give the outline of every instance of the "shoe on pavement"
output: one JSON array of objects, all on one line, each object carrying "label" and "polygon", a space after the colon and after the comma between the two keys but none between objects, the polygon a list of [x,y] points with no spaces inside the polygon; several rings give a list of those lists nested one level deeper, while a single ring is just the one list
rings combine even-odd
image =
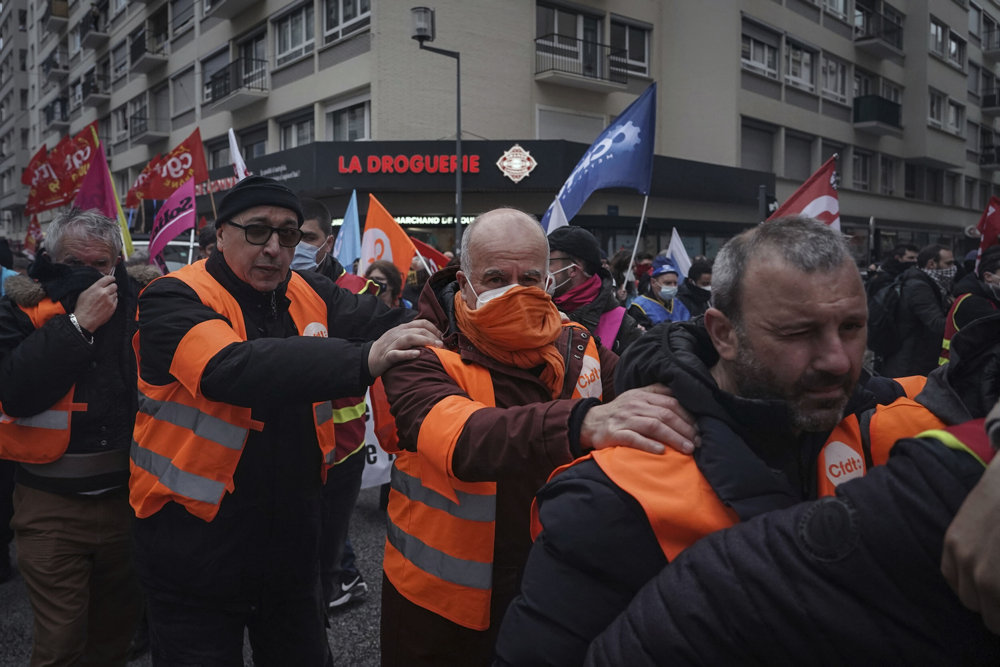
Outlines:
[{"label": "shoe on pavement", "polygon": [[335,590],[333,599],[329,602],[328,607],[331,611],[342,607],[353,601],[361,599],[365,597],[368,589],[367,585],[359,574],[345,576],[340,582],[339,589]]}]

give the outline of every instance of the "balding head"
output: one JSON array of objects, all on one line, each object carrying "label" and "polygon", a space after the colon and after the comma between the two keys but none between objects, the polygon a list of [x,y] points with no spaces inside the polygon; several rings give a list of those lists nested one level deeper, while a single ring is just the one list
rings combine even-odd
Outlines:
[{"label": "balding head", "polygon": [[477,296],[484,292],[516,283],[526,286],[544,288],[547,273],[548,255],[548,241],[538,221],[527,213],[511,208],[499,208],[479,215],[465,233],[462,240],[461,267],[458,276],[464,299],[471,310],[476,308]]}]

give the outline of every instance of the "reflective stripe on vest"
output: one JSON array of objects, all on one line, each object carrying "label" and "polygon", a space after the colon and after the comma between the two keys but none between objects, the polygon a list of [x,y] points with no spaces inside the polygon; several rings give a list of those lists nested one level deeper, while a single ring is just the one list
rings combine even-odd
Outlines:
[{"label": "reflective stripe on vest", "polygon": [[[263,430],[263,424],[253,419],[249,408],[207,400],[200,392],[201,376],[208,361],[227,345],[247,340],[242,310],[235,298],[206,271],[203,260],[174,272],[169,277],[179,279],[193,289],[204,304],[228,320],[212,319],[199,323],[187,332],[175,351],[169,372],[176,380],[166,385],[152,385],[138,377],[140,396],[131,456],[130,503],[139,518],[149,517],[170,501],[178,502],[194,515],[208,522],[214,518],[225,492],[234,490],[233,477],[250,430]],[[290,301],[289,312],[300,335],[326,336],[327,315],[325,303],[298,274],[292,272],[285,292]],[[319,475],[324,479],[327,466],[332,465],[335,446],[332,402],[321,401],[313,404],[313,418],[323,462]],[[140,335],[136,334],[133,339],[137,360],[141,354],[139,347]]]},{"label": "reflective stripe on vest", "polygon": [[[71,439],[71,419],[73,411],[86,411],[87,404],[73,402],[75,384],[66,394],[47,410],[31,416],[15,417],[5,414],[0,405],[0,458],[34,464],[44,464],[58,460],[65,452]],[[52,318],[67,313],[60,302],[47,299],[32,307],[18,306],[30,319],[35,329],[39,329]]]},{"label": "reflective stripe on vest", "polygon": [[[384,564],[385,574],[399,592],[410,601],[461,626],[477,630],[489,629],[496,514],[496,482],[467,483],[457,479],[451,466],[454,448],[469,418],[478,410],[495,406],[492,379],[488,370],[482,366],[465,363],[458,353],[431,347],[445,370],[465,392],[466,396],[452,395],[440,400],[424,418],[419,432],[416,452],[400,451],[392,471],[388,511],[389,523]],[[601,397],[600,359],[592,336],[577,324],[566,324],[568,328],[578,329],[585,342],[568,352],[582,361],[578,378],[567,378],[562,393],[578,398],[585,395]]]}]

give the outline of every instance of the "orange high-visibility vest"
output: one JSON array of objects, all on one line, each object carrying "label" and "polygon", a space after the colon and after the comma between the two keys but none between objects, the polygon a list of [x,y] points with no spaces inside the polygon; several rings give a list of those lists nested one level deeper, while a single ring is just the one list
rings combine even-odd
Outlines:
[{"label": "orange high-visibility vest", "polygon": [[[388,580],[408,600],[461,626],[480,631],[489,629],[496,514],[496,482],[463,482],[455,477],[451,464],[454,448],[470,416],[479,410],[496,406],[491,375],[486,367],[465,363],[457,352],[429,347],[436,354],[445,370],[467,394],[445,397],[425,416],[419,432],[416,452],[400,451],[392,472],[388,511],[389,522],[383,567]],[[588,335],[583,367],[574,384],[572,397],[601,396],[600,360],[594,338]],[[579,325],[567,324],[563,325],[583,330]]]},{"label": "orange high-visibility vest", "polygon": [[[75,387],[44,412],[27,417],[12,417],[5,414],[0,405],[0,458],[27,463],[49,463],[62,457],[68,447],[71,434],[70,424],[73,411],[86,411],[87,404],[73,402]],[[53,317],[67,313],[61,303],[49,299],[31,307],[17,305],[31,320],[37,330]]]},{"label": "orange high-visibility vest", "polygon": [[[704,536],[736,524],[740,520],[735,511],[724,505],[691,456],[679,453],[668,446],[663,454],[656,455],[628,447],[611,447],[591,452],[588,456],[555,470],[550,480],[571,465],[592,458],[612,481],[641,505],[665,556],[671,561],[682,551]],[[899,438],[914,437],[926,430],[943,428],[944,424],[912,399],[903,397],[888,406],[877,406],[863,421],[871,447],[865,445],[858,419],[854,414],[844,418],[830,434],[818,460],[818,496],[833,495],[837,485],[854,478],[863,476],[867,470],[864,453],[867,446],[874,464],[884,464],[893,445]],[[538,519],[537,500],[532,507],[532,538],[536,539],[543,527]]]},{"label": "orange high-visibility vest", "polygon": [[[212,319],[199,323],[188,331],[177,347],[169,370],[175,381],[163,386],[153,385],[138,377],[139,405],[130,456],[130,502],[139,519],[151,516],[170,501],[178,502],[192,514],[206,521],[214,520],[224,494],[234,490],[233,477],[250,430],[262,430],[264,424],[251,418],[251,409],[210,400],[201,394],[200,386],[202,374],[209,360],[227,345],[247,341],[243,312],[236,299],[206,271],[202,261],[169,274],[192,288],[204,304],[229,320]],[[292,272],[285,292],[291,303],[289,311],[299,335],[326,337],[328,316],[325,302],[300,275]],[[325,480],[326,467],[332,464],[335,446],[332,406],[330,400],[313,403],[313,417],[324,464],[318,473]],[[133,339],[137,360],[141,354],[138,332]]]}]

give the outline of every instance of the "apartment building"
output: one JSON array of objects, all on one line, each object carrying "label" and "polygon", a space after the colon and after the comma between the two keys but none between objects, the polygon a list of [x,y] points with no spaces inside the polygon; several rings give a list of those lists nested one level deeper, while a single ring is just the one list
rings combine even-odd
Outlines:
[{"label": "apartment building", "polygon": [[[713,254],[728,237],[760,220],[764,195],[783,200],[832,153],[839,153],[841,217],[860,263],[881,247],[900,241],[976,244],[967,234],[998,185],[994,174],[1000,165],[995,119],[1000,112],[1000,5],[988,0],[647,0],[441,0],[435,4],[436,46],[461,54],[462,162],[455,160],[456,60],[420,49],[411,36],[411,5],[397,0],[148,0],[17,0],[0,11],[0,142],[10,142],[0,161],[0,233],[24,237],[22,170],[33,151],[97,119],[119,193],[124,192],[149,160],[200,128],[213,180],[203,191],[223,190],[231,173],[227,132],[232,126],[251,171],[282,178],[292,187],[325,201],[338,218],[356,189],[363,211],[371,192],[406,226],[445,249],[452,247],[456,167],[463,168],[463,220],[492,206],[511,204],[541,215],[591,141],[654,80],[658,85],[655,163],[650,198],[624,191],[595,192],[574,221],[595,231],[609,251],[631,244],[645,206],[644,248],[656,251],[676,226],[693,254]],[[213,196],[199,197],[199,212],[212,219]]]}]

